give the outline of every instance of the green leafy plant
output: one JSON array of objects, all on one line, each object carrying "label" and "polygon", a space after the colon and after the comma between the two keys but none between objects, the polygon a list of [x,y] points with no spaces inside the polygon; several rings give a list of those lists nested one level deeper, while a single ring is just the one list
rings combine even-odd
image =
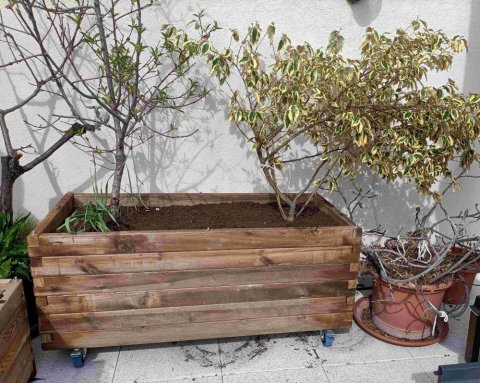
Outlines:
[{"label": "green leafy plant", "polygon": [[[221,52],[213,50],[210,55],[211,71],[219,80],[220,84],[227,83],[232,92],[228,116],[248,141],[256,155],[266,180],[277,196],[279,208],[285,220],[292,221],[302,212],[297,201],[308,191],[335,190],[341,177],[353,177],[367,168],[389,181],[401,178],[417,186],[418,191],[440,199],[441,195],[432,191],[432,186],[443,177],[453,177],[449,167],[452,160],[458,160],[460,167],[467,168],[480,157],[474,148],[480,136],[480,94],[466,96],[460,93],[452,80],[439,87],[423,85],[429,71],[445,71],[451,66],[454,55],[466,49],[466,41],[460,36],[448,37],[443,32],[432,30],[422,20],[414,20],[407,29],[399,29],[393,34],[381,34],[373,28],[367,28],[364,40],[360,46],[360,57],[354,59],[343,56],[341,52],[344,40],[337,30],[332,33],[326,48],[317,49],[306,43],[295,46],[287,35],[276,38],[273,23],[263,32],[258,24],[252,25],[244,38],[240,39],[238,32],[233,30],[231,46]],[[299,161],[310,174],[295,194],[279,181],[288,178],[285,168]],[[264,54],[266,41],[271,54]]]},{"label": "green leafy plant", "polygon": [[33,227],[33,223],[30,214],[20,216],[14,219],[12,219],[9,213],[0,212],[0,278],[9,278],[18,277],[24,279],[30,279],[29,259],[27,249],[26,237]]},{"label": "green leafy plant", "polygon": [[56,229],[60,231],[66,230],[69,234],[74,234],[87,231],[107,232],[111,231],[107,224],[109,218],[115,223],[117,222],[114,216],[114,208],[108,205],[108,182],[104,191],[98,188],[96,181],[93,184],[93,188],[95,203],[89,202],[79,209],[75,209],[71,215],[65,219],[64,223]]}]

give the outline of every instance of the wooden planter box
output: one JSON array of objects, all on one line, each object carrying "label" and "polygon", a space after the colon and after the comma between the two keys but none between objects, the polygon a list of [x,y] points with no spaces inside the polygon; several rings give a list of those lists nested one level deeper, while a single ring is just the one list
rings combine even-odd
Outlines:
[{"label": "wooden planter box", "polygon": [[28,382],[30,378],[35,376],[36,371],[29,326],[26,310],[26,306],[22,284],[21,280],[0,279],[0,382],[5,383],[24,383]]},{"label": "wooden planter box", "polygon": [[[330,227],[185,230],[66,234],[53,232],[75,208],[94,198],[86,194],[66,194],[31,234],[28,240],[43,349],[95,347],[175,341],[340,328],[348,328],[351,324],[360,248],[361,230],[320,197],[315,197],[315,203],[339,225]],[[151,207],[239,201],[274,202],[273,194],[145,194],[142,199]]]}]

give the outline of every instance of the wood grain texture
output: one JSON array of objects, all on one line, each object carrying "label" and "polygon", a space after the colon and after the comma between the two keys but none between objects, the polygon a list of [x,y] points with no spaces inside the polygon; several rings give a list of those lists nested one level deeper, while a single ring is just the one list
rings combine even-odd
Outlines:
[{"label": "wood grain texture", "polygon": [[55,232],[56,228],[62,224],[67,216],[71,213],[74,207],[74,197],[73,193],[66,193],[49,212],[45,218],[41,220],[27,238],[27,242],[29,246],[39,246],[38,238],[40,234],[44,233]]},{"label": "wood grain texture", "polygon": [[[93,195],[70,194],[64,197],[35,230],[28,243],[43,345],[44,349],[109,346],[314,330],[349,327],[351,323],[362,230],[319,196],[314,196],[313,202],[339,226],[298,228],[270,228],[152,231],[68,234],[52,232],[73,209],[93,200]],[[242,201],[247,202],[275,202],[274,194],[238,193],[198,194],[174,193],[170,194],[146,194],[141,196],[144,202],[151,207]],[[131,197],[122,196],[123,206],[133,205]]]},{"label": "wood grain texture", "polygon": [[98,233],[82,233],[75,235],[63,233],[46,233],[38,236],[39,246],[29,246],[29,253],[30,257],[113,254],[164,252],[224,250],[255,249],[322,247],[353,246],[360,243],[360,238],[355,236],[355,230],[351,227],[336,227],[304,228],[272,228],[196,230],[146,231]]},{"label": "wood grain texture", "polygon": [[[24,383],[29,382],[31,378],[35,377],[36,371],[35,363],[31,345],[29,341],[25,341],[20,348],[18,353],[15,356],[9,370],[4,377],[0,377],[0,381],[0,382],[5,383]],[[3,378],[5,380],[1,380]]]},{"label": "wood grain texture", "polygon": [[0,292],[3,292],[3,297],[0,298],[0,382],[6,382],[25,383],[35,374],[35,366],[26,311],[26,306],[23,295],[23,287],[21,281],[0,280]]},{"label": "wood grain texture", "polygon": [[209,322],[194,324],[176,324],[171,326],[149,327],[139,327],[131,328],[127,331],[121,330],[107,330],[76,332],[57,332],[49,334],[42,346],[46,350],[50,349],[82,347],[98,347],[152,343],[189,340],[243,336],[248,333],[252,335],[306,331],[312,331],[329,328],[347,328],[351,326],[351,313],[335,313],[331,314],[304,315],[285,317],[259,318],[243,320]]},{"label": "wood grain texture", "polygon": [[35,296],[47,296],[77,293],[129,291],[140,291],[178,289],[186,289],[221,286],[239,286],[261,284],[265,281],[272,283],[319,282],[356,280],[357,273],[350,271],[350,264],[323,264],[312,266],[278,266],[255,268],[245,268],[177,271],[131,273],[111,274],[38,277],[34,278]]},{"label": "wood grain texture", "polygon": [[358,254],[352,252],[352,246],[341,246],[337,247],[285,248],[271,249],[255,249],[178,252],[89,255],[67,257],[59,256],[54,257],[32,258],[32,273],[34,277],[43,276],[98,274],[127,273],[162,271],[220,269],[232,268],[265,267],[287,265],[306,265],[348,263],[358,262]]},{"label": "wood grain texture", "polygon": [[47,296],[46,304],[37,298],[37,310],[41,315],[48,314],[75,313],[88,312],[142,309],[154,308],[188,306],[245,302],[251,302],[327,297],[344,297],[355,294],[353,290],[348,289],[348,281],[336,281],[319,283],[313,282],[292,283],[262,284],[242,286],[228,286],[187,289],[182,289],[155,291],[130,292],[60,295]]},{"label": "wood grain texture", "polygon": [[345,297],[327,297],[325,298],[313,298],[271,301],[249,302],[203,305],[144,309],[63,314],[41,315],[39,320],[44,332],[62,332],[125,329],[132,327],[143,327],[171,325],[188,323],[193,324],[199,323],[274,317],[279,316],[288,316],[321,314],[349,312],[352,308],[351,304],[347,306]]}]

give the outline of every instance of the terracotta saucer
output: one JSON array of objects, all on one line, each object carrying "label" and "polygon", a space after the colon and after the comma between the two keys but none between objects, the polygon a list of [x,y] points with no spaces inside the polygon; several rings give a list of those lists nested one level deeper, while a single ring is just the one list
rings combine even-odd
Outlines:
[{"label": "terracotta saucer", "polygon": [[448,323],[447,323],[442,320],[437,320],[437,333],[435,337],[422,340],[411,340],[403,339],[392,336],[386,336],[376,331],[376,328],[371,328],[375,325],[371,321],[368,325],[361,320],[363,311],[367,309],[370,310],[370,306],[369,297],[364,297],[356,301],[353,312],[353,318],[359,327],[372,336],[384,342],[400,346],[409,347],[418,347],[425,346],[437,343],[443,340],[447,336],[449,329]]}]

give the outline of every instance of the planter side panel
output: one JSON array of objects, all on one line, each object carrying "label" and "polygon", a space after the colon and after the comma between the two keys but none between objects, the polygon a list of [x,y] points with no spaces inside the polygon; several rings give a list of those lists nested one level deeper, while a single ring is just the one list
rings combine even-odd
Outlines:
[{"label": "planter side panel", "polygon": [[[29,244],[43,347],[47,349],[109,346],[302,331],[350,327],[359,258],[360,232],[350,221],[316,198],[315,202],[341,226],[313,228],[243,229],[90,233],[74,235],[40,232]],[[229,200],[232,195],[205,194],[201,195],[178,194],[174,195],[151,195],[148,200],[154,205],[211,203]],[[272,195],[237,195],[233,200],[271,202]],[[57,206],[56,213],[50,216],[50,221],[57,222],[67,209]],[[83,197],[74,195],[76,205]],[[63,204],[72,204],[71,199],[64,199]]]},{"label": "planter side panel", "polygon": [[0,382],[25,383],[35,375],[35,365],[26,310],[26,305],[23,292],[22,282],[14,280],[0,280],[0,293],[4,295],[0,299]]}]

